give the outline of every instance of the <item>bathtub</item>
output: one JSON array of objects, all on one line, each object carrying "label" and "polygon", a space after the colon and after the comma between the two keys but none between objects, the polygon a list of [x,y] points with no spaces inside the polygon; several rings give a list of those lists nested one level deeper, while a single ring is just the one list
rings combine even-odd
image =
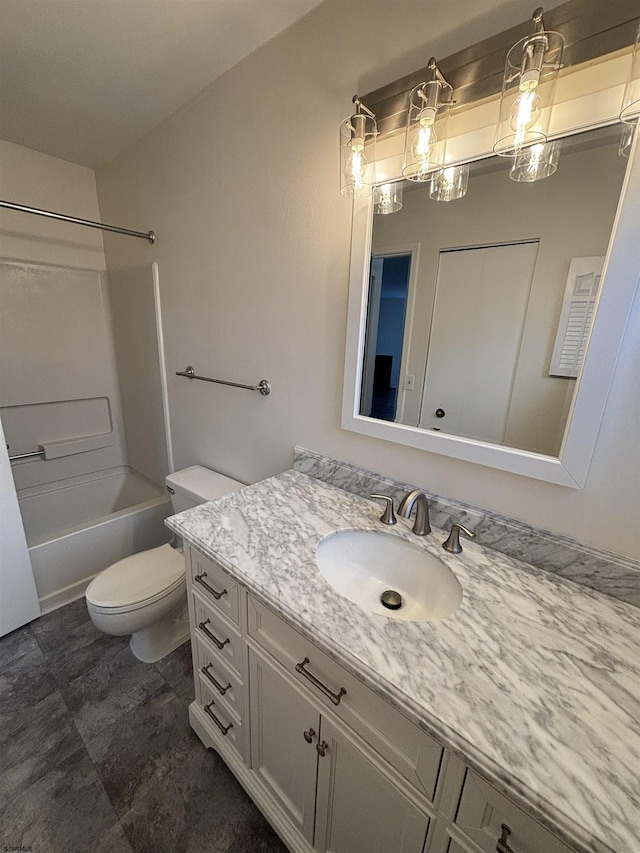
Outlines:
[{"label": "bathtub", "polygon": [[139,551],[158,546],[168,541],[169,534],[162,522],[171,512],[171,504],[161,488],[129,468],[115,468],[93,474],[21,490],[18,496],[35,582],[43,614],[82,596],[88,584],[96,574],[114,562]]}]

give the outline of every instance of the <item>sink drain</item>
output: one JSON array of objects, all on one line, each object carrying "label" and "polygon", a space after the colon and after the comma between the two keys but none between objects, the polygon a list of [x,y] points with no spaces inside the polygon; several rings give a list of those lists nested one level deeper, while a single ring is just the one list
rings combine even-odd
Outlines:
[{"label": "sink drain", "polygon": [[394,610],[401,608],[403,603],[402,597],[396,590],[386,590],[381,595],[380,599],[383,606],[389,609]]}]

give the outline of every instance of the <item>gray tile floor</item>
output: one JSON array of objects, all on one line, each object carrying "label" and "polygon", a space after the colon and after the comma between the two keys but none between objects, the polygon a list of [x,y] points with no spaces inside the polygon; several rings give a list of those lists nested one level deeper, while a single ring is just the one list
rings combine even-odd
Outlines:
[{"label": "gray tile floor", "polygon": [[154,665],[141,664],[130,652],[127,638],[108,637],[93,628],[83,599],[50,614],[0,639],[0,850],[15,847],[39,853],[207,853],[287,853],[283,845],[216,753],[205,749],[189,727],[187,708],[194,696],[189,643]]}]

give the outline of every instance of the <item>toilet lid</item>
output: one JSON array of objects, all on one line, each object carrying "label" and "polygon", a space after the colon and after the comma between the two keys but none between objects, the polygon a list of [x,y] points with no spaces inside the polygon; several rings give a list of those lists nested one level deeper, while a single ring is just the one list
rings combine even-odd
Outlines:
[{"label": "toilet lid", "polygon": [[167,544],[162,546],[135,554],[115,563],[97,575],[87,588],[86,600],[97,607],[112,608],[131,607],[135,605],[142,605],[167,594],[184,580],[185,573],[184,556]]}]

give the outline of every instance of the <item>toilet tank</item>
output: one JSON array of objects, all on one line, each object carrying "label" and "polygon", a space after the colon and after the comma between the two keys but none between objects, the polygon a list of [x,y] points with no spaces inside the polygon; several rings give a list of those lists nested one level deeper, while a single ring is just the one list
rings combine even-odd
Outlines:
[{"label": "toilet tank", "polygon": [[170,494],[174,513],[178,513],[214,499],[218,498],[242,488],[245,484],[203,467],[195,465],[175,472],[166,477],[165,482],[167,490]]}]

